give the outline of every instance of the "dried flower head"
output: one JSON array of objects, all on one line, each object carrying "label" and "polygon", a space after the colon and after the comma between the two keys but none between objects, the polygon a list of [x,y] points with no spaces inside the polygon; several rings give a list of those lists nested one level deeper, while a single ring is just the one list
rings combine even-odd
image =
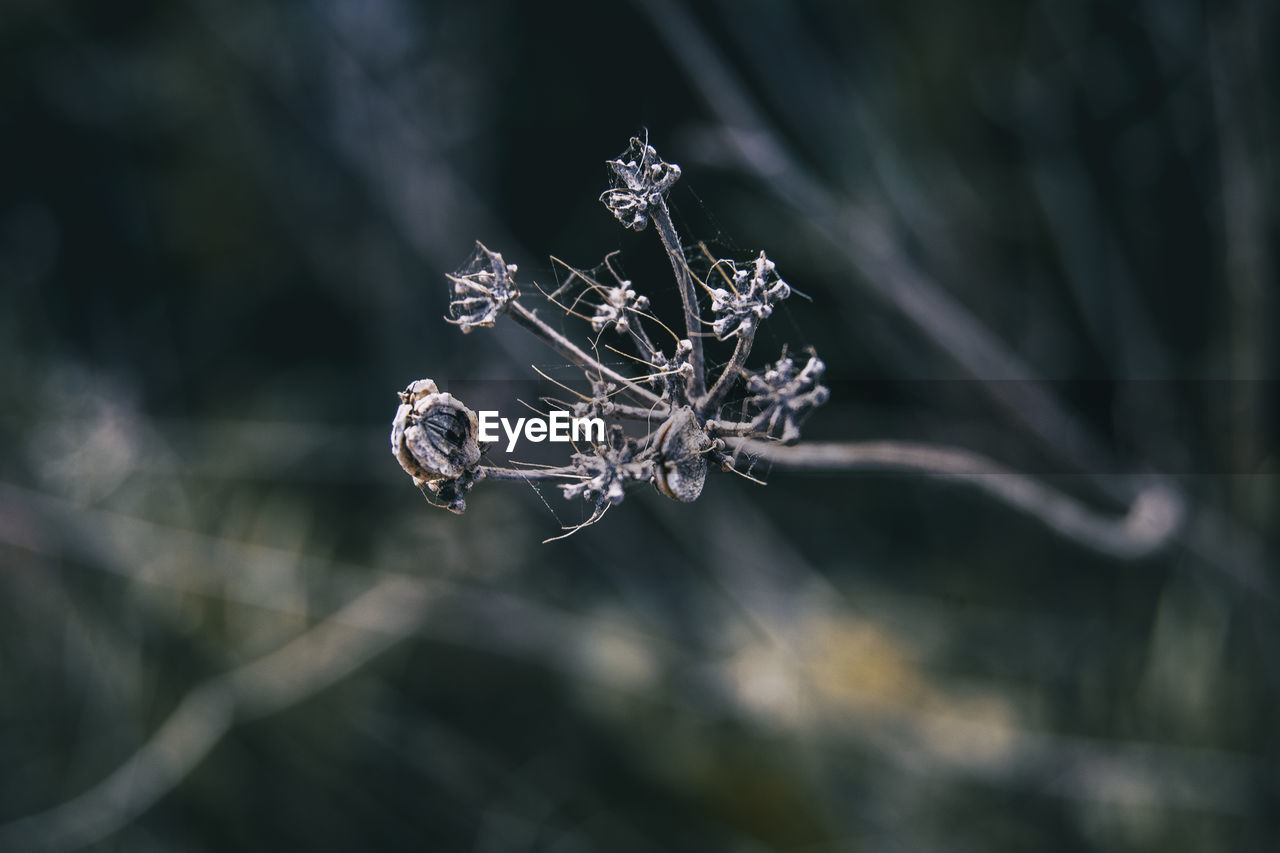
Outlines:
[{"label": "dried flower head", "polygon": [[626,151],[614,160],[607,161],[615,175],[614,187],[604,192],[599,198],[625,227],[638,231],[644,230],[648,223],[650,210],[662,202],[664,195],[679,178],[681,173],[679,166],[662,161],[653,146],[633,136]]},{"label": "dried flower head", "polygon": [[465,508],[465,495],[473,483],[482,452],[477,440],[476,414],[451,395],[439,392],[436,383],[428,378],[413,382],[399,394],[401,402],[392,424],[391,449],[401,466],[433,503],[460,514]]},{"label": "dried flower head", "polygon": [[503,312],[509,304],[520,296],[514,278],[518,266],[505,264],[500,253],[492,252],[477,240],[475,251],[465,266],[455,274],[447,275],[451,285],[448,322],[459,326],[464,333],[469,333],[474,327],[491,327],[498,315]]},{"label": "dried flower head", "polygon": [[595,504],[596,510],[603,510],[606,505],[620,503],[624,497],[624,486],[631,481],[645,482],[652,479],[652,463],[641,457],[637,440],[626,436],[620,424],[611,424],[606,442],[587,453],[577,453],[572,457],[573,471],[580,481],[560,486],[567,499],[582,498]]},{"label": "dried flower head", "polygon": [[764,371],[747,375],[747,389],[750,394],[746,401],[749,407],[760,409],[751,426],[760,433],[777,437],[784,443],[790,443],[799,438],[801,421],[811,409],[826,402],[829,396],[829,389],[817,383],[825,369],[824,362],[812,355],[803,368],[797,371],[794,360],[784,353],[779,360]]},{"label": "dried flower head", "polygon": [[730,272],[726,276],[730,288],[712,288],[713,331],[718,339],[723,340],[753,332],[760,322],[771,315],[773,303],[787,298],[792,293],[789,285],[776,275],[774,263],[762,252],[754,262],[744,269],[739,269],[733,261],[720,261],[716,266],[727,266]]},{"label": "dried flower head", "polygon": [[[793,441],[802,415],[825,399],[826,389],[816,384],[823,366],[815,357],[801,371],[786,357],[762,373],[750,374],[746,368],[757,328],[791,291],[764,253],[741,267],[729,260],[714,264],[726,287],[712,289],[689,268],[664,195],[681,174],[678,166],[663,161],[653,147],[635,137],[622,157],[609,161],[615,184],[600,197],[621,224],[641,231],[652,220],[672,267],[683,306],[682,334],[649,313],[650,300],[606,258],[603,264],[613,283],[600,282],[595,273],[552,259],[570,274],[546,298],[568,318],[584,321],[594,336],[582,347],[522,303],[513,275],[517,269],[479,242],[466,267],[449,278],[451,286],[449,321],[465,330],[492,325],[501,312],[536,334],[582,371],[589,393],[558,383],[577,398],[571,402],[543,399],[580,417],[602,418],[609,422],[604,439],[574,453],[563,466],[510,468],[482,465],[474,413],[426,379],[406,388],[392,430],[393,453],[432,503],[461,512],[467,492],[479,479],[556,480],[566,499],[583,499],[593,506],[590,518],[568,532],[597,521],[608,508],[622,501],[630,483],[651,483],[664,496],[687,503],[701,495],[711,459],[736,472],[737,454],[728,455],[723,438]],[[713,372],[701,352],[705,326],[699,301],[710,294],[711,326],[719,340],[736,339],[733,356]],[[608,328],[627,338],[635,354],[611,348],[631,370],[601,359],[598,338]],[[758,412],[751,421],[719,420],[744,376],[749,396],[738,401]]]},{"label": "dried flower head", "polygon": [[593,332],[600,333],[603,329],[611,327],[620,334],[626,334],[630,329],[630,312],[647,310],[650,302],[646,296],[638,295],[631,286],[631,281],[622,281],[617,286],[600,288],[602,302],[595,304],[595,313],[590,321]]}]

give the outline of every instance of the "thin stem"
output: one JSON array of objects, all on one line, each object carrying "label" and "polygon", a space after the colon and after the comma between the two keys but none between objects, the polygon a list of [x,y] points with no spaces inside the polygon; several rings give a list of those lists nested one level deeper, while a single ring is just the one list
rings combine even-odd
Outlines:
[{"label": "thin stem", "polygon": [[759,434],[759,428],[751,421],[730,421],[709,419],[704,422],[704,429],[710,437],[726,437],[730,436],[743,437]]},{"label": "thin stem", "polygon": [[643,420],[664,419],[670,415],[670,406],[664,405],[647,408],[618,403],[614,403],[610,412],[614,416],[636,420]]},{"label": "thin stem", "polygon": [[496,466],[479,466],[476,473],[476,480],[522,481],[575,478],[579,476],[571,467],[518,469]]},{"label": "thin stem", "polygon": [[762,460],[784,470],[819,472],[851,472],[863,470],[897,471],[969,484],[1038,520],[1061,535],[1098,552],[1124,559],[1136,559],[1150,554],[1168,544],[1181,525],[1184,510],[1175,493],[1156,484],[1140,491],[1127,512],[1119,518],[1107,517],[1026,474],[1015,472],[981,455],[965,450],[925,444],[898,442],[808,443],[787,446],[755,440],[729,437],[724,443],[736,453]]},{"label": "thin stem", "polygon": [[[650,313],[632,307],[628,309],[634,315],[653,321],[670,335],[677,345],[680,340],[679,336],[657,317]],[[655,347],[655,352],[661,352],[661,351]]]},{"label": "thin stem", "polygon": [[652,359],[659,355],[659,351],[653,344],[642,324],[641,317],[633,313],[632,317],[628,319],[628,331],[639,352],[647,358]]},{"label": "thin stem", "polygon": [[692,346],[691,361],[693,372],[690,396],[695,399],[701,398],[706,392],[703,353],[701,338],[702,321],[696,292],[679,237],[673,224],[664,198],[660,198],[652,212],[652,220],[666,250],[679,286],[684,309],[684,317],[688,338]]},{"label": "thin stem", "polygon": [[745,327],[738,335],[735,349],[729,362],[722,371],[717,380],[704,399],[699,402],[698,409],[703,417],[710,417],[742,371],[752,348],[758,324],[753,318],[744,323]]},{"label": "thin stem", "polygon": [[[641,322],[642,314],[632,307],[624,305],[622,311],[635,315],[627,322],[629,333],[639,352],[649,359],[653,359],[659,355],[660,351],[655,347]],[[619,288],[626,288],[630,286],[630,282],[624,279],[612,265],[612,258],[620,251],[616,250],[605,256],[604,264]]]},{"label": "thin stem", "polygon": [[651,403],[660,402],[660,397],[604,365],[536,316],[534,312],[526,308],[519,301],[512,301],[507,307],[507,311],[515,320],[545,341],[557,351],[588,372],[592,372],[617,383],[639,397]]}]

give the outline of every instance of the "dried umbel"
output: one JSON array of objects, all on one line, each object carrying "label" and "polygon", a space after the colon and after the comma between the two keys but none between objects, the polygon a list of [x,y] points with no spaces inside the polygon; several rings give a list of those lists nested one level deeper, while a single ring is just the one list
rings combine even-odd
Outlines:
[{"label": "dried umbel", "polygon": [[830,393],[818,381],[825,369],[824,363],[815,356],[809,358],[804,367],[797,372],[794,361],[784,353],[779,360],[764,371],[747,375],[747,389],[751,394],[746,401],[748,406],[761,410],[750,423],[756,432],[778,437],[784,443],[792,443],[800,437],[800,423],[811,409],[826,402]]},{"label": "dried umbel", "polygon": [[709,292],[712,298],[713,330],[719,340],[751,334],[758,323],[771,315],[773,303],[788,298],[792,289],[776,275],[774,263],[762,252],[748,268],[740,269],[731,261],[724,262],[731,272],[724,277],[729,289],[715,288]]},{"label": "dried umbel", "polygon": [[648,224],[651,212],[665,205],[664,195],[679,178],[681,173],[679,166],[662,161],[652,145],[633,137],[628,148],[618,159],[607,161],[615,176],[615,186],[601,194],[601,200],[623,226],[642,232]]},{"label": "dried umbel", "polygon": [[493,252],[477,241],[472,257],[460,272],[448,276],[451,286],[450,314],[446,321],[459,326],[464,333],[468,333],[475,327],[491,327],[497,316],[504,311],[509,303],[518,298],[519,292],[515,285],[514,275],[517,271],[516,265],[507,265],[499,253]]},{"label": "dried umbel", "polygon": [[[426,379],[414,383],[404,392],[392,431],[392,449],[400,463],[433,503],[461,513],[466,493],[478,479],[559,480],[564,497],[584,500],[591,506],[589,524],[623,500],[631,483],[650,483],[665,497],[688,503],[701,495],[711,461],[728,470],[739,470],[741,448],[730,454],[723,437],[794,440],[802,414],[825,399],[826,390],[817,385],[821,361],[795,372],[787,359],[756,374],[746,368],[757,328],[792,291],[764,253],[744,264],[731,259],[713,259],[705,282],[691,270],[667,209],[666,194],[680,177],[679,166],[664,161],[649,142],[634,137],[622,155],[608,162],[614,185],[600,196],[602,203],[624,226],[639,231],[653,224],[669,257],[683,303],[683,335],[650,314],[650,300],[606,258],[602,265],[609,281],[557,261],[568,274],[546,298],[567,316],[583,320],[590,331],[589,344],[579,346],[523,304],[514,266],[479,242],[464,268],[448,277],[451,287],[448,320],[465,331],[492,325],[503,313],[541,337],[582,371],[587,391],[569,389],[576,399],[544,401],[580,417],[600,417],[612,422],[603,440],[577,448],[563,467],[513,468],[481,465],[475,414]],[[624,367],[601,359],[599,340],[606,333],[628,340],[634,353]],[[734,352],[713,376],[705,367],[702,337],[734,342]],[[723,419],[723,411],[756,412],[749,420]],[[747,395],[733,401],[732,392],[746,383]],[[705,300],[713,320],[701,320]]]},{"label": "dried umbel", "polygon": [[617,286],[605,289],[601,295],[601,302],[596,305],[595,312],[590,321],[592,330],[597,333],[607,328],[611,328],[619,334],[627,334],[630,329],[631,314],[648,310],[649,304],[648,298],[637,294],[628,281],[623,281]]},{"label": "dried umbel", "polygon": [[642,455],[638,441],[626,436],[620,424],[613,424],[603,445],[593,448],[592,452],[574,454],[572,464],[580,480],[560,486],[567,499],[582,498],[594,504],[601,514],[608,505],[621,503],[625,495],[625,485],[631,482],[651,479],[651,462]]}]

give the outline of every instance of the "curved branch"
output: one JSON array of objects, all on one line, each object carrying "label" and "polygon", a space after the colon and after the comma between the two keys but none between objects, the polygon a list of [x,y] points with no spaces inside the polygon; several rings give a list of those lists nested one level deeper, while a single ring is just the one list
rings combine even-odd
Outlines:
[{"label": "curved branch", "polygon": [[896,471],[968,484],[1036,519],[1059,534],[1093,550],[1122,559],[1139,559],[1167,546],[1182,524],[1185,508],[1176,493],[1157,483],[1140,491],[1127,512],[1119,518],[1106,516],[1027,474],[1015,472],[986,457],[970,451],[934,445],[904,442],[803,443],[788,446],[751,439],[727,437],[723,440],[735,455],[758,459],[784,470],[818,472]]},{"label": "curved branch", "polygon": [[279,649],[233,671],[206,680],[188,692],[168,718],[138,751],[104,780],[78,796],[52,808],[0,826],[0,850],[69,851],[89,846],[117,832],[177,786],[212,750],[235,722],[274,714],[342,680],[416,631],[436,598],[427,588],[407,577],[387,576],[328,618]]}]

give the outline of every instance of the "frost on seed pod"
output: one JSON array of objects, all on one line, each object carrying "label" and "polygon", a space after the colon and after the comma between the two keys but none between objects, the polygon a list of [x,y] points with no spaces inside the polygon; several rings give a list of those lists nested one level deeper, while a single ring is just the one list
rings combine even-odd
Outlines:
[{"label": "frost on seed pod", "polygon": [[704,486],[708,467],[707,454],[712,448],[714,443],[699,425],[690,407],[684,407],[675,411],[659,429],[657,434],[658,450],[654,474],[654,483],[659,492],[668,497],[683,502],[692,502],[698,498]]},{"label": "frost on seed pod", "polygon": [[440,392],[432,379],[421,379],[412,383],[399,395],[401,400],[391,429],[391,449],[400,465],[423,491],[429,502],[460,514],[465,508],[465,495],[474,481],[482,450],[477,442],[477,418],[473,412],[450,394]]}]

